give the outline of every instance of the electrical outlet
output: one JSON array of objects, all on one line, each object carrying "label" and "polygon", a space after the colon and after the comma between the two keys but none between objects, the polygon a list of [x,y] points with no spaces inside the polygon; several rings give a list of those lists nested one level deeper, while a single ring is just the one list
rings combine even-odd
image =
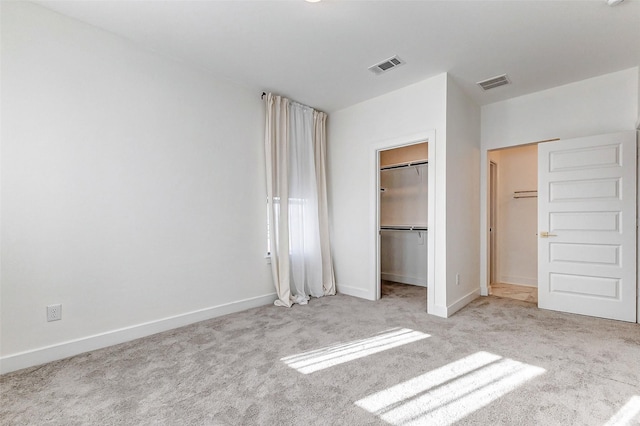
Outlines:
[{"label": "electrical outlet", "polygon": [[53,305],[49,305],[45,308],[47,308],[47,321],[49,322],[59,320],[61,320],[61,313],[62,305],[60,304],[55,304]]},{"label": "electrical outlet", "polygon": [[456,285],[460,285],[460,275],[458,272],[456,275]]}]

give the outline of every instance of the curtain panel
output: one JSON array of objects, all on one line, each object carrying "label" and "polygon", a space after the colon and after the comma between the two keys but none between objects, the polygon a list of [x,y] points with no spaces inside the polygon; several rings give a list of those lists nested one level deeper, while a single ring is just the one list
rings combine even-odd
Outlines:
[{"label": "curtain panel", "polygon": [[266,98],[265,151],[269,231],[272,275],[278,298],[275,305],[291,307],[294,303],[306,304],[309,298],[335,294],[336,289],[330,249],[326,181],[326,114],[279,96],[269,93]]}]

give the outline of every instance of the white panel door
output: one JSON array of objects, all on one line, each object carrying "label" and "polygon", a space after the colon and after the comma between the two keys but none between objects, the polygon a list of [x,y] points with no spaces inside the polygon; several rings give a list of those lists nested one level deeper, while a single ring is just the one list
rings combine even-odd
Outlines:
[{"label": "white panel door", "polygon": [[543,143],[538,145],[538,291],[540,308],[633,322],[636,317],[636,132],[625,132],[613,134]]}]

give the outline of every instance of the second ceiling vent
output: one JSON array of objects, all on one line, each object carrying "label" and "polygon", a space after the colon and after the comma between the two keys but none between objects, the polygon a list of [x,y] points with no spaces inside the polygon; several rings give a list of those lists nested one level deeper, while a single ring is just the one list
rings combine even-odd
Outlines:
[{"label": "second ceiling vent", "polygon": [[381,74],[406,63],[397,56],[392,57],[384,61],[367,68],[371,71],[376,74]]},{"label": "second ceiling vent", "polygon": [[493,77],[476,83],[484,90],[488,90],[505,85],[510,84],[510,80],[508,78],[506,74]]}]

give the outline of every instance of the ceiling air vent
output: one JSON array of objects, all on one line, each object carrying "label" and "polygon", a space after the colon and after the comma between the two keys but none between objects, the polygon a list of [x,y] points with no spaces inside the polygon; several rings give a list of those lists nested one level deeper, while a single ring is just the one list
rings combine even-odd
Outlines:
[{"label": "ceiling air vent", "polygon": [[510,84],[510,82],[506,74],[501,75],[487,79],[483,81],[478,82],[477,84],[482,87],[485,91],[491,89],[501,86],[505,85]]},{"label": "ceiling air vent", "polygon": [[382,62],[367,68],[371,71],[376,74],[381,74],[399,66],[404,64],[405,62],[401,60],[398,56],[394,56]]}]

